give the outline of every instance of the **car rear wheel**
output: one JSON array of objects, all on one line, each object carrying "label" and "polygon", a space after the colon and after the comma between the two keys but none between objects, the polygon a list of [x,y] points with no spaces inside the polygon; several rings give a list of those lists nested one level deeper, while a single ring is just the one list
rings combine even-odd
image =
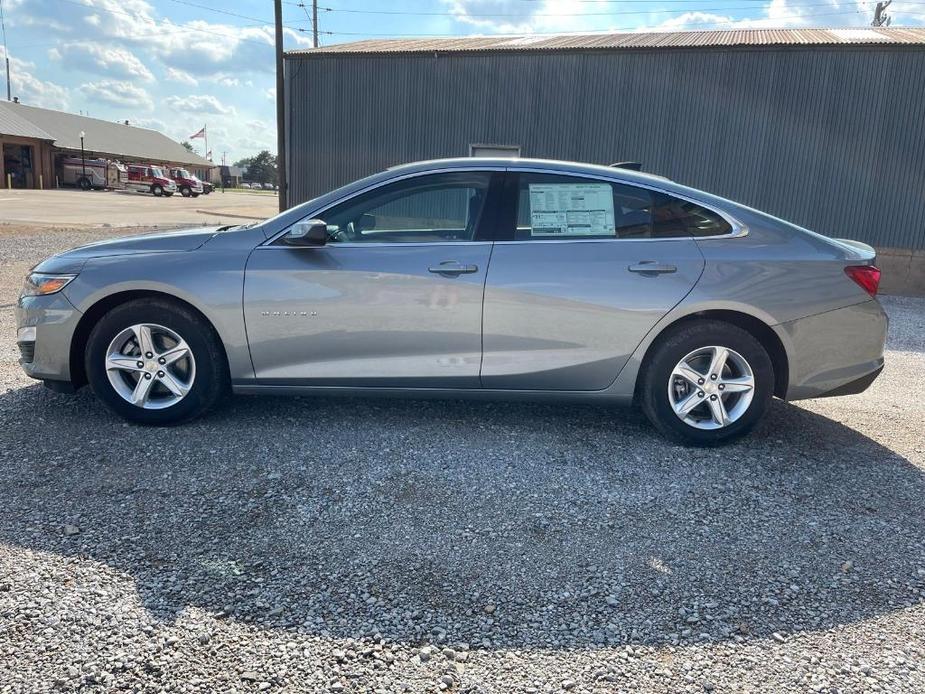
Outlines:
[{"label": "car rear wheel", "polygon": [[640,394],[643,411],[657,429],[671,439],[689,445],[709,446],[725,443],[747,434],[763,416],[773,395],[774,377],[772,362],[767,352],[758,340],[745,330],[726,322],[705,320],[683,324],[660,339],[647,359],[641,379]]},{"label": "car rear wheel", "polygon": [[164,195],[164,190],[162,186],[156,184],[151,187],[152,194],[157,197],[160,197]]},{"label": "car rear wheel", "polygon": [[104,315],[90,334],[85,355],[85,367],[92,390],[109,409],[131,422],[150,425],[173,425],[195,418],[213,407],[228,387],[226,362],[217,337],[211,327],[190,310],[178,304],[158,299],[141,299],[118,306]]}]

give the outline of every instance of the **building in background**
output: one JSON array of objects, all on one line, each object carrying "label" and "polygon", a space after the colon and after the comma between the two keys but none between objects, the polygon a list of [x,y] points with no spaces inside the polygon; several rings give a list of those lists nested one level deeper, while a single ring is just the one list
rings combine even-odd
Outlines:
[{"label": "building in background", "polygon": [[29,106],[16,102],[0,102],[0,140],[3,150],[3,161],[0,170],[0,188],[6,188],[9,180],[14,188],[55,188],[60,159],[81,156],[81,133],[83,133],[83,152],[86,159],[95,158],[116,159],[125,163],[153,163],[187,168],[202,180],[210,180],[213,163],[186,149],[179,143],[157,131],[80,115]]},{"label": "building in background", "polygon": [[23,118],[13,109],[0,107],[0,166],[0,188],[32,188],[49,187],[54,184],[53,151],[54,137],[33,123]]},{"label": "building in background", "polygon": [[830,236],[859,239],[879,248],[885,272],[884,287],[896,291],[899,276],[919,277],[918,291],[925,292],[925,58],[925,28],[750,30],[361,41],[287,53],[286,77],[289,204],[296,204],[349,181],[396,164],[416,160],[503,151],[513,155],[604,163],[629,160],[642,162],[644,170],[742,202]]}]

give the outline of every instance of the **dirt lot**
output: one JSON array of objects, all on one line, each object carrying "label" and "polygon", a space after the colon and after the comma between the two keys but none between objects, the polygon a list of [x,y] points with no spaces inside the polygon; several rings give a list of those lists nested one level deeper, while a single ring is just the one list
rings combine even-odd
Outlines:
[{"label": "dirt lot", "polygon": [[0,223],[24,223],[59,227],[109,224],[114,226],[235,223],[244,220],[263,219],[278,212],[278,197],[271,195],[218,191],[195,198],[184,198],[178,194],[166,199],[135,192],[94,191],[88,192],[68,189],[43,191],[33,190],[0,190]]},{"label": "dirt lot", "polygon": [[648,692],[922,692],[925,680],[925,299],[884,299],[892,320],[886,370],[866,395],[775,406],[753,437],[722,450],[688,450],[664,442],[635,411],[519,404],[235,398],[217,413],[183,428],[163,430],[128,426],[107,413],[87,391],[71,397],[53,394],[23,376],[15,360],[13,310],[21,274],[44,255],[115,230],[0,234],[0,387],[0,691],[249,692],[253,691]]}]

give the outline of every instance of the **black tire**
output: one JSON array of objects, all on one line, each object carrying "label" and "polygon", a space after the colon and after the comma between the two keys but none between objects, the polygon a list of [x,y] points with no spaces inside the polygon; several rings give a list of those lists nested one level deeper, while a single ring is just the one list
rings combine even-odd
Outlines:
[{"label": "black tire", "polygon": [[192,195],[192,191],[190,187],[186,186],[181,186],[179,190],[180,194],[184,197],[189,197]]},{"label": "black tire", "polygon": [[171,192],[165,192],[163,196],[168,198],[173,196],[175,194]]},{"label": "black tire", "polygon": [[[644,412],[653,425],[665,436],[679,443],[696,446],[713,446],[730,442],[747,434],[765,414],[773,394],[775,380],[772,361],[763,345],[750,333],[732,324],[715,320],[697,320],[683,323],[660,336],[648,355],[642,369],[638,394]],[[668,390],[675,366],[691,352],[709,346],[720,346],[733,350],[745,359],[753,372],[755,385],[751,402],[737,420],[721,428],[713,429],[701,429],[686,423],[675,412],[669,399]]]},{"label": "black tire", "polygon": [[210,189],[204,189],[202,194],[204,195],[208,195],[213,191]]},{"label": "black tire", "polygon": [[156,184],[151,187],[152,194],[156,197],[160,197],[164,195],[164,190],[162,186]]},{"label": "black tire", "polygon": [[78,184],[81,190],[86,191],[91,190],[92,185],[89,179],[85,177],[81,177],[78,182]]},{"label": "black tire", "polygon": [[191,197],[194,198],[195,198],[199,197],[200,193],[191,193]]},{"label": "black tire", "polygon": [[[199,316],[183,305],[165,299],[136,299],[113,308],[98,321],[89,336],[85,353],[85,369],[91,389],[107,408],[130,422],[146,425],[167,426],[180,424],[202,415],[215,405],[229,390],[229,378],[225,355],[214,329]],[[189,392],[177,403],[163,409],[145,409],[127,402],[114,388],[107,375],[106,364],[107,351],[112,340],[125,329],[140,323],[150,323],[163,326],[183,337],[192,352],[195,363],[195,375]]]}]

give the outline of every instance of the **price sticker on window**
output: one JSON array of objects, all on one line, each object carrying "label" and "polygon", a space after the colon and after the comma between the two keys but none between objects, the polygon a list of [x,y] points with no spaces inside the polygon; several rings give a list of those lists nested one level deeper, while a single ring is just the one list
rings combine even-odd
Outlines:
[{"label": "price sticker on window", "polygon": [[616,235],[613,193],[611,186],[606,183],[530,183],[529,188],[531,236],[593,236],[612,237]]}]

